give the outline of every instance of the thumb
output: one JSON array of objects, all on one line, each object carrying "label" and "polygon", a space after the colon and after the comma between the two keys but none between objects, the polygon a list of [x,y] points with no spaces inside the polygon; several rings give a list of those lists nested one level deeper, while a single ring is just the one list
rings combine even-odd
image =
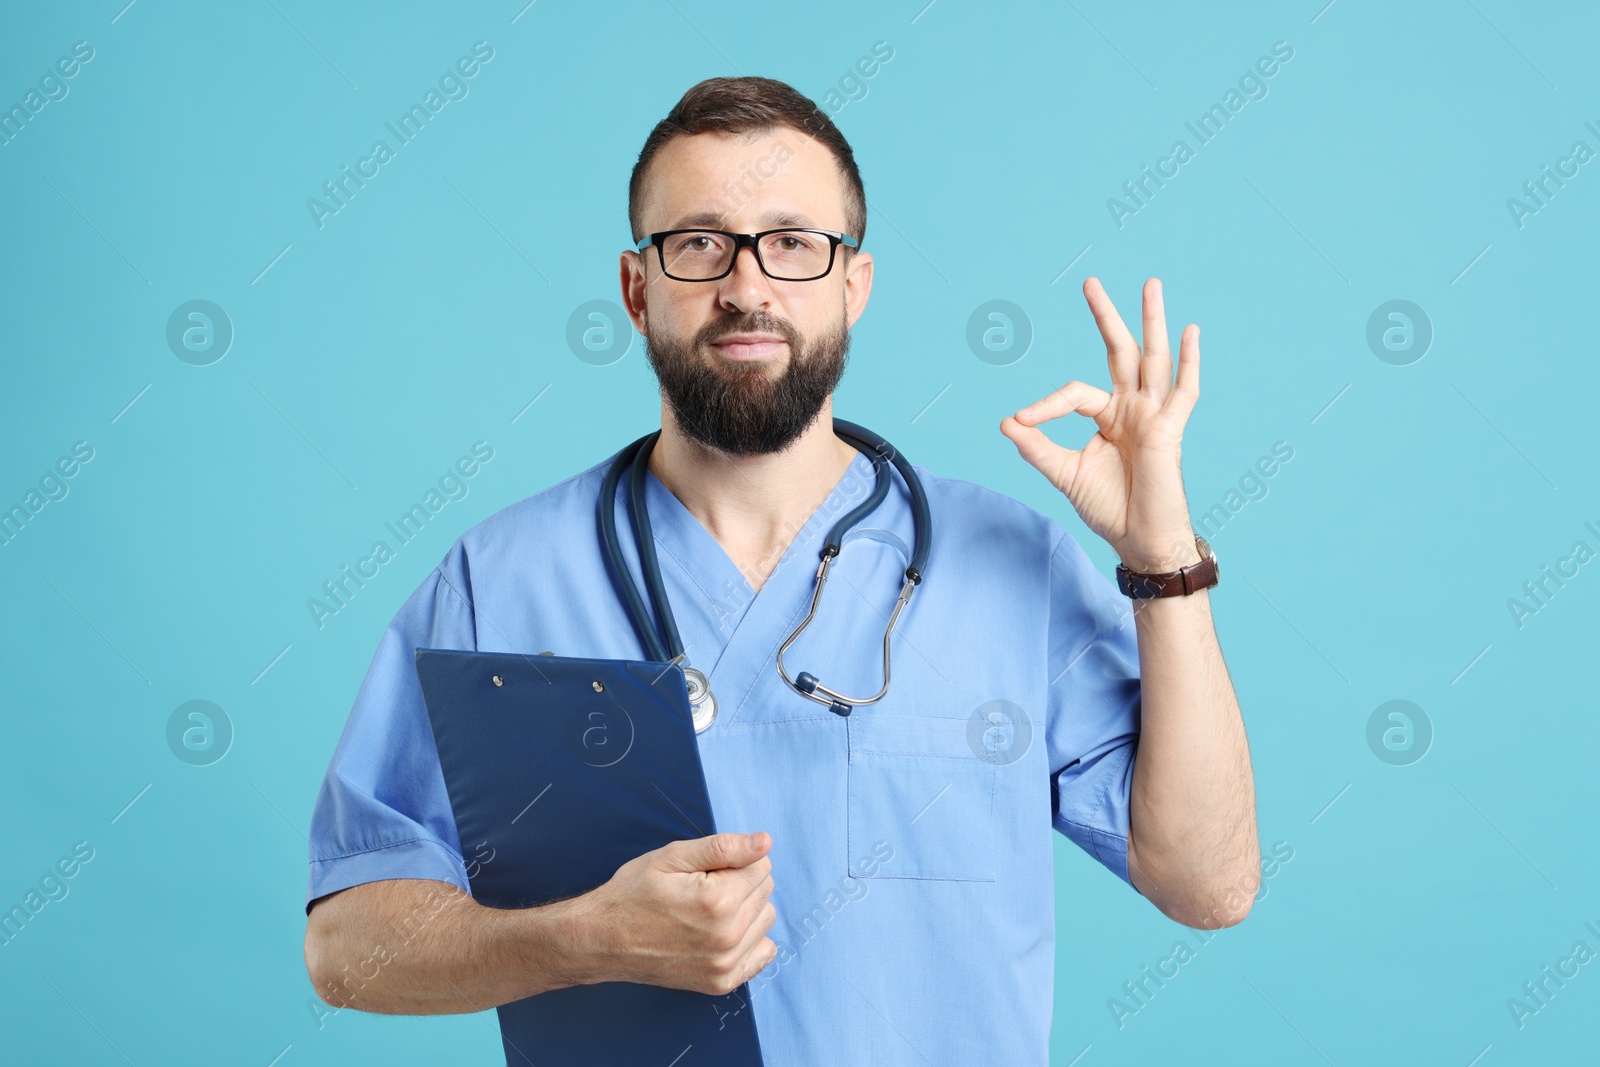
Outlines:
[{"label": "thumb", "polygon": [[684,873],[709,871],[745,867],[762,858],[771,848],[771,836],[763,831],[754,834],[722,833],[687,841],[675,842],[665,850],[664,869]]}]

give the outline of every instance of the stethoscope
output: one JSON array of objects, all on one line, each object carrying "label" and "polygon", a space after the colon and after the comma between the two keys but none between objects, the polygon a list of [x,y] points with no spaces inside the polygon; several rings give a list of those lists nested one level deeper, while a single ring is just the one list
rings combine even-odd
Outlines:
[{"label": "stethoscope", "polygon": [[[864,427],[835,418],[832,424],[837,435],[871,454],[877,478],[871,495],[833,525],[822,548],[809,612],[777,650],[777,667],[785,682],[799,694],[825,705],[836,714],[847,717],[854,708],[876,702],[888,693],[891,672],[890,647],[892,633],[916,586],[923,580],[931,545],[931,514],[924,489],[911,464],[883,438]],[[783,655],[815,619],[831,566],[848,531],[882,503],[891,488],[890,464],[900,471],[909,492],[914,522],[914,549],[899,596],[883,633],[883,686],[871,697],[852,697],[824,685],[808,671],[791,678],[784,665]],[[715,720],[718,706],[705,673],[685,663],[685,651],[663,583],[645,497],[645,475],[659,429],[630,444],[617,455],[602,483],[598,505],[601,539],[606,558],[646,652],[654,660],[682,665],[695,731],[704,732]],[[617,537],[614,510],[616,491],[625,473],[629,476],[628,508],[644,578],[664,636],[664,641],[624,561]]]}]

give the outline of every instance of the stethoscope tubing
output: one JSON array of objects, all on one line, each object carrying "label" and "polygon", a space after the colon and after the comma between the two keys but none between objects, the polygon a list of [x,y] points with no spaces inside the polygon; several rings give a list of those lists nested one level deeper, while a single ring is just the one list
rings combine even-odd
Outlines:
[{"label": "stethoscope tubing", "polygon": [[[915,587],[923,580],[932,545],[931,512],[924,488],[908,460],[880,436],[862,426],[834,418],[834,433],[858,446],[871,457],[876,474],[873,492],[832,526],[822,549],[812,600],[806,617],[779,647],[776,664],[786,683],[806,697],[829,706],[837,714],[848,715],[852,707],[877,702],[887,693],[890,682],[890,645],[892,632]],[[908,489],[914,522],[914,548],[902,588],[883,635],[884,686],[872,697],[851,697],[824,686],[806,671],[791,679],[783,665],[783,654],[814,620],[832,561],[839,554],[845,534],[885,501],[890,487],[889,465],[900,471]],[[660,435],[659,429],[636,440],[619,452],[603,479],[597,508],[603,548],[621,597],[648,656],[659,662],[678,662],[684,658],[684,646],[664,587],[645,498],[645,480],[650,454]],[[616,494],[625,472],[628,478],[628,512],[651,605],[647,606],[624,561],[617,536],[614,510]]]},{"label": "stethoscope tubing", "polygon": [[[655,628],[649,621],[651,617],[627,568],[618,540],[614,512],[617,488],[623,472],[632,463],[650,434],[624,447],[603,479],[598,501],[598,513],[602,546],[608,560],[614,582],[634,624],[649,659],[658,662],[668,662],[671,658],[662,646]],[[641,564],[646,549],[641,542]]]}]

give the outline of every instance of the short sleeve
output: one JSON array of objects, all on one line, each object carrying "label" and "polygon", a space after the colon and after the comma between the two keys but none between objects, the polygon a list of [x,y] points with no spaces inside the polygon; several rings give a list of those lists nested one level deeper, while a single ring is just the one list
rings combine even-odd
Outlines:
[{"label": "short sleeve", "polygon": [[468,879],[452,811],[415,668],[415,648],[476,649],[475,622],[466,582],[451,583],[446,571],[464,572],[459,546],[422,583],[400,609],[383,634],[320,787],[311,822],[307,913],[316,898],[359,884],[391,878],[423,878],[450,882],[467,892]]},{"label": "short sleeve", "polygon": [[1048,653],[1047,744],[1052,778],[1053,826],[1132,887],[1127,858],[1130,821],[1131,787],[1140,729],[1141,701],[1137,639],[1130,603],[1094,565],[1071,534],[1063,533],[1051,555]]}]

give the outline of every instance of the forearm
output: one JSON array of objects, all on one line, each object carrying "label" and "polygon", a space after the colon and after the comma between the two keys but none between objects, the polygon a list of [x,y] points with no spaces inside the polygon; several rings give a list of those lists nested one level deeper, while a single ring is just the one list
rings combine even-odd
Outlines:
[{"label": "forearm", "polygon": [[528,909],[486,908],[449,883],[418,879],[396,879],[363,884],[319,900],[309,917],[305,951],[308,970],[319,997],[333,1006],[377,1013],[425,1015],[478,1012],[539,993],[586,982],[578,898]]},{"label": "forearm", "polygon": [[1217,927],[1242,920],[1257,889],[1259,862],[1252,773],[1242,717],[1214,629],[1207,590],[1191,594],[1134,601],[1142,696],[1141,731],[1132,785],[1130,870],[1140,889],[1168,916],[1192,926]]}]

